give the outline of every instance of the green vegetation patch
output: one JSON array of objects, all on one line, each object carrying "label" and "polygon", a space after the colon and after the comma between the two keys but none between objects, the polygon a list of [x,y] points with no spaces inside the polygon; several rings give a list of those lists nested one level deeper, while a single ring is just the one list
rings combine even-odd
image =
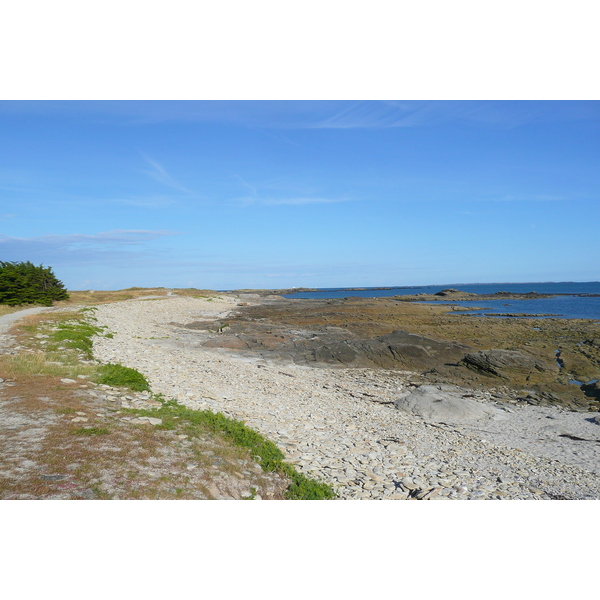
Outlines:
[{"label": "green vegetation patch", "polygon": [[207,431],[214,434],[220,434],[232,441],[237,446],[247,448],[265,472],[279,472],[288,477],[292,482],[286,493],[287,499],[310,500],[332,499],[336,497],[335,493],[329,485],[312,479],[297,472],[293,466],[284,462],[285,456],[275,444],[240,421],[226,417],[221,413],[214,413],[210,411],[198,411],[187,408],[179,404],[174,400],[167,400],[161,395],[155,395],[154,399],[162,403],[162,408],[153,411],[132,409],[128,412],[144,416],[160,417],[164,423],[156,427],[170,430],[180,427],[190,436],[199,436]]},{"label": "green vegetation patch", "polygon": [[94,326],[82,320],[75,320],[59,324],[56,330],[50,333],[49,340],[58,344],[62,344],[63,346],[81,351],[86,357],[91,359],[93,356],[92,351],[93,343],[91,339],[93,335],[102,333],[102,328]]},{"label": "green vegetation patch", "polygon": [[143,374],[136,370],[119,364],[109,363],[98,368],[99,376],[96,380],[98,384],[103,384],[115,387],[126,387],[134,391],[150,391],[150,387],[149,383]]},{"label": "green vegetation patch", "polygon": [[43,320],[32,316],[33,322],[18,325],[21,332],[30,334],[28,338],[22,339],[21,343],[36,351],[32,353],[23,353],[12,355],[5,354],[0,357],[0,368],[8,376],[41,375],[75,378],[79,375],[85,375],[94,381],[97,367],[89,362],[83,365],[81,358],[92,359],[92,336],[102,332],[105,328],[96,327],[88,323],[86,318],[80,313],[72,312],[61,312],[49,315]]}]

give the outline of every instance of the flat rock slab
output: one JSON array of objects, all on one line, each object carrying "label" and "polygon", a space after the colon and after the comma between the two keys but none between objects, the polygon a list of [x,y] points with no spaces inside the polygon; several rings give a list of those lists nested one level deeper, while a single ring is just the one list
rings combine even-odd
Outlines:
[{"label": "flat rock slab", "polygon": [[162,419],[158,418],[150,417],[140,417],[133,419],[130,421],[131,423],[142,424],[161,425],[162,423]]},{"label": "flat rock slab", "polygon": [[478,420],[501,420],[509,418],[509,414],[502,410],[488,404],[484,404],[465,396],[473,394],[466,389],[450,385],[442,384],[438,385],[422,385],[406,396],[397,399],[393,402],[398,410],[433,421]]}]

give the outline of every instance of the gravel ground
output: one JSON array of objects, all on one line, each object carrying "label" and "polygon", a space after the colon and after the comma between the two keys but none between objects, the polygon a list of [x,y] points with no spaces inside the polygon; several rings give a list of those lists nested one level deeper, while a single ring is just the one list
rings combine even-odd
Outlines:
[{"label": "gravel ground", "polygon": [[[331,483],[342,499],[600,499],[600,426],[593,421],[598,413],[571,413],[561,409],[511,405],[511,418],[505,421],[469,424],[431,423],[396,410],[392,401],[416,385],[418,375],[406,372],[365,369],[312,368],[290,364],[272,364],[200,347],[201,336],[180,326],[198,319],[222,318],[236,308],[237,298],[226,296],[213,300],[171,297],[165,299],[129,301],[98,306],[98,324],[108,326],[115,338],[96,338],[93,352],[102,362],[117,362],[144,372],[155,392],[160,392],[192,408],[211,409],[241,420],[276,442],[300,471]],[[491,393],[476,394],[478,401],[491,402]]]}]

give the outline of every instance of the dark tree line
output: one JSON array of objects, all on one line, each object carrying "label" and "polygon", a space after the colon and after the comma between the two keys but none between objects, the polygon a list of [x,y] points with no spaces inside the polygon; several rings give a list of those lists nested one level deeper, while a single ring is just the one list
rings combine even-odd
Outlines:
[{"label": "dark tree line", "polygon": [[0,303],[13,306],[24,304],[39,304],[50,307],[54,301],[69,299],[67,291],[61,281],[56,278],[50,267],[36,266],[30,262],[8,262],[0,261]]}]

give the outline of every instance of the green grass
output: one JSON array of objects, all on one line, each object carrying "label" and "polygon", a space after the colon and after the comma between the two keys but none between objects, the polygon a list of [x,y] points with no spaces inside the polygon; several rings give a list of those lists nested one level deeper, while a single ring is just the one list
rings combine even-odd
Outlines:
[{"label": "green grass", "polygon": [[147,380],[143,374],[136,370],[119,364],[109,363],[98,367],[99,376],[95,379],[97,383],[111,386],[126,387],[134,391],[150,391],[150,386]]},{"label": "green grass", "polygon": [[256,497],[256,493],[257,491],[255,487],[252,487],[250,491],[250,495],[246,497],[242,498],[245,500],[254,500]]},{"label": "green grass", "polygon": [[[65,348],[77,350],[82,353],[89,359],[93,359],[93,336],[103,334],[106,326],[97,326],[90,324],[88,320],[96,318],[92,316],[97,307],[82,308],[81,313],[89,313],[82,318],[74,318],[58,323],[55,329],[48,330],[48,344],[45,349],[48,357],[61,345]],[[126,387],[134,391],[150,391],[150,385],[144,376],[136,370],[117,364],[110,363],[96,367],[91,378],[97,383],[120,387]],[[68,362],[68,358],[75,358],[59,355],[55,357],[61,362]],[[113,333],[106,333],[103,337],[112,338]],[[38,327],[33,326],[32,334]]]},{"label": "green grass", "polygon": [[207,432],[224,436],[236,445],[247,449],[265,472],[278,472],[283,474],[291,480],[291,484],[286,493],[286,498],[311,500],[332,499],[336,497],[332,488],[328,485],[305,476],[297,472],[293,466],[284,462],[285,456],[275,444],[247,426],[243,422],[229,418],[220,413],[214,413],[210,411],[198,411],[187,408],[179,404],[174,400],[167,400],[161,395],[155,395],[154,399],[162,402],[162,408],[153,411],[132,409],[128,412],[143,416],[153,416],[161,418],[163,422],[158,428],[170,430],[181,428],[188,436],[199,436]]},{"label": "green grass", "polygon": [[72,321],[59,324],[57,331],[51,332],[49,340],[54,343],[62,345],[65,347],[81,351],[87,358],[93,358],[92,349],[93,344],[91,337],[102,332],[101,328],[92,325],[83,321]]}]

